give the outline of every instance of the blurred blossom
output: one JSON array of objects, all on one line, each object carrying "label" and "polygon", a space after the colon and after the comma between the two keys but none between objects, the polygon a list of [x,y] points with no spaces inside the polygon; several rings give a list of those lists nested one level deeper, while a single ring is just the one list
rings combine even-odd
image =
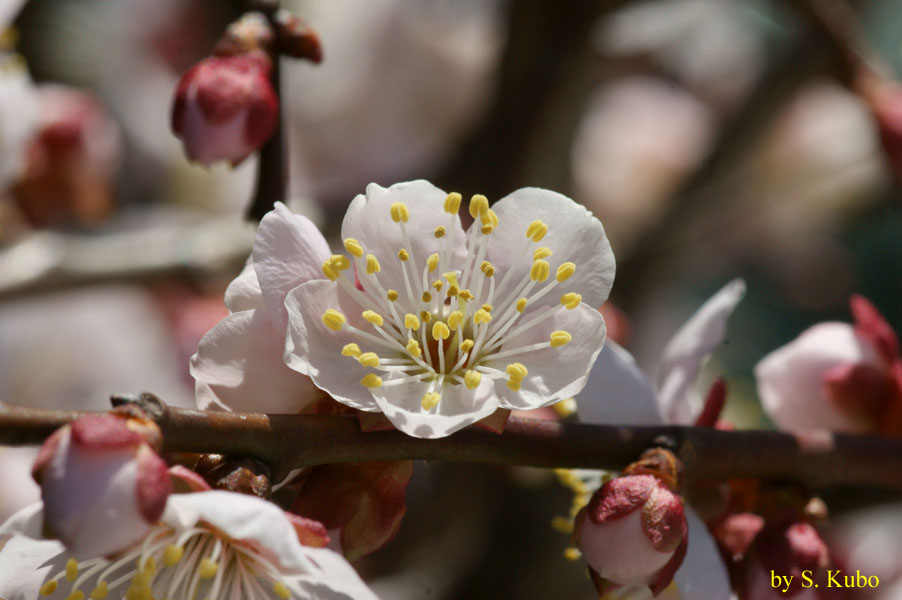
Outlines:
[{"label": "blurred blossom", "polygon": [[[38,116],[36,92],[23,60],[19,55],[5,53],[0,49],[0,133],[0,189],[0,197],[4,196],[9,186],[20,175],[26,164],[26,151],[27,143],[38,125]],[[0,34],[4,25],[0,23]]]},{"label": "blurred blossom", "polygon": [[835,555],[848,572],[859,570],[864,574],[877,576],[881,583],[874,598],[880,600],[892,600],[902,597],[898,595],[902,585],[902,512],[902,505],[890,504],[854,512],[836,519],[832,525],[828,538]]},{"label": "blurred blossom", "polygon": [[712,133],[712,115],[705,105],[688,93],[661,80],[634,77],[621,80],[601,89],[593,98],[573,143],[571,154],[573,177],[577,198],[607,223],[615,246],[623,250],[663,212],[670,197],[682,180],[705,156]]},{"label": "blurred blossom", "polygon": [[0,0],[0,33],[11,25],[20,10],[27,0]]}]

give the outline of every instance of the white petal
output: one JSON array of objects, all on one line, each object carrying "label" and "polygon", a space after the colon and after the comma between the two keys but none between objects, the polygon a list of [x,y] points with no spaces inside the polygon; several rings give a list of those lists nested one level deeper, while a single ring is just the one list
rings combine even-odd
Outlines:
[{"label": "white petal", "polygon": [[56,541],[36,540],[23,536],[15,536],[9,540],[0,552],[0,597],[9,600],[34,600],[39,597],[40,588],[47,577],[62,570],[68,557],[62,544]]},{"label": "white petal", "polygon": [[642,527],[642,509],[637,509],[625,516],[597,524],[586,516],[580,534],[580,549],[588,564],[603,577],[624,585],[637,585],[651,583],[658,571],[670,560],[674,552],[661,552],[655,549]]},{"label": "white petal", "polygon": [[205,410],[214,409],[247,412],[296,413],[320,395],[310,379],[287,367],[283,361],[284,336],[277,334],[264,310],[249,310],[235,313],[226,317],[205,335],[198,347],[198,352],[192,357],[190,371],[196,382],[196,397],[198,407]]},{"label": "white petal", "polygon": [[645,374],[640,370],[633,357],[624,349],[611,340],[608,340],[591,370],[586,386],[577,399],[579,421],[588,423],[607,424],[657,425],[664,423],[658,403],[657,394]]},{"label": "white petal", "polygon": [[263,296],[253,263],[253,258],[249,257],[241,273],[230,283],[225,292],[224,303],[231,313],[260,308],[264,308]]},{"label": "white petal", "polygon": [[[558,310],[556,314],[514,338],[505,341],[500,351],[548,341],[553,330],[562,330],[572,334],[571,342],[561,347],[536,350],[495,361],[487,360],[486,365],[504,371],[508,364],[516,362],[524,365],[528,372],[518,392],[508,388],[506,378],[495,380],[495,390],[501,400],[501,407],[522,410],[539,408],[576,395],[582,390],[586,383],[591,368],[604,344],[606,331],[603,318],[597,310],[583,303],[573,310]],[[524,313],[523,318],[529,320],[530,314]]]},{"label": "white petal", "polygon": [[[615,259],[601,222],[587,209],[561,194],[538,188],[523,188],[512,193],[499,201],[492,207],[499,219],[499,226],[489,237],[487,259],[495,265],[496,271],[506,275],[508,269],[515,269],[504,288],[497,288],[495,297],[504,297],[510,287],[525,278],[532,264],[532,251],[541,245],[550,248],[554,254],[547,259],[551,266],[553,276],[557,267],[564,262],[573,262],[576,266],[575,273],[560,286],[561,293],[573,291],[582,294],[584,302],[597,310],[607,298],[614,281]],[[535,220],[542,220],[548,227],[548,232],[539,243],[529,242],[527,253],[518,261],[519,250],[527,247],[526,229]],[[560,294],[551,293],[539,300],[537,304],[556,304]]]},{"label": "white petal", "polygon": [[21,535],[37,539],[42,536],[43,514],[43,503],[38,501],[21,509],[15,513],[0,526],[0,544],[5,538],[15,535]]},{"label": "white petal", "polygon": [[[439,251],[441,240],[435,238],[434,231],[439,225],[447,230],[444,239],[446,251],[454,250],[450,269],[460,268],[465,254],[465,236],[458,216],[451,216],[444,212],[444,204],[447,194],[427,181],[418,180],[394,185],[387,189],[375,184],[368,184],[365,195],[358,195],[349,206],[342,225],[342,239],[355,238],[361,243],[366,253],[374,254],[380,263],[381,271],[378,276],[384,288],[395,289],[404,295],[404,282],[402,264],[397,256],[399,249],[406,248],[417,268],[417,281],[421,276],[428,256]],[[409,209],[409,220],[405,225],[408,232],[410,247],[405,243],[400,225],[392,221],[390,212],[393,202],[404,202]],[[361,283],[369,291],[371,287],[366,277],[360,277]],[[436,272],[435,279],[441,275]]]},{"label": "white petal", "polygon": [[688,543],[686,557],[674,576],[674,580],[678,586],[681,598],[703,598],[707,600],[729,600],[731,588],[727,571],[716,545],[705,524],[690,506],[683,505],[688,526]]},{"label": "white petal", "polygon": [[306,217],[293,213],[281,203],[276,203],[275,208],[264,216],[259,225],[252,254],[255,268],[264,301],[274,328],[280,332],[285,330],[288,316],[284,306],[285,297],[290,290],[307,281],[323,278],[322,264],[331,254],[328,244],[315,225]]},{"label": "white petal", "polygon": [[715,348],[722,343],[726,332],[727,320],[745,293],[745,282],[736,278],[716,293],[692,316],[670,340],[663,351],[656,378],[661,409],[668,422],[676,424],[691,424],[701,409],[699,397],[690,393],[701,366]]},{"label": "white petal", "polygon": [[[324,325],[321,317],[327,309],[336,309],[344,314],[349,323],[365,331],[373,333],[373,327],[361,317],[363,309],[343,290],[334,281],[320,280],[303,284],[290,292],[285,302],[289,317],[288,336],[283,357],[286,364],[297,372],[308,375],[319,388],[326,391],[336,400],[357,409],[374,412],[378,410],[376,403],[368,389],[360,383],[361,379],[374,370],[361,366],[354,358],[341,356],[341,351],[345,344],[357,343],[363,352],[374,351],[380,356],[388,356],[389,349],[370,343],[344,328],[335,332]],[[401,356],[398,351],[392,358]]]},{"label": "white petal", "polygon": [[31,472],[33,463],[37,453],[37,447],[0,447],[0,480],[3,484],[0,488],[0,520],[8,518],[15,512],[39,500],[40,496],[40,489],[32,477]]},{"label": "white petal", "polygon": [[882,363],[870,344],[856,333],[851,325],[838,322],[826,322],[811,327],[793,341],[769,354],[756,365],[755,370],[759,395],[764,409],[780,428],[791,430],[826,429],[837,431],[856,431],[861,427],[842,413],[827,397],[823,378],[826,371],[841,363],[857,363],[880,367]]},{"label": "white petal", "polygon": [[373,395],[383,413],[399,430],[414,437],[434,439],[447,436],[493,413],[498,407],[498,400],[495,395],[493,382],[484,377],[475,390],[470,390],[463,384],[444,384],[441,392],[442,396],[436,408],[431,413],[422,409],[422,398],[431,389],[428,383],[416,382],[394,386],[384,386],[373,390]]}]

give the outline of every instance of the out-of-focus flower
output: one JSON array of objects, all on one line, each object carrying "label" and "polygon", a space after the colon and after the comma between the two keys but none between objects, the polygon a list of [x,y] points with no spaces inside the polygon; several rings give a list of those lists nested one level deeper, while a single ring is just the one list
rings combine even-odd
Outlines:
[{"label": "out-of-focus flower", "polygon": [[[293,369],[310,376],[318,386],[340,402],[357,409],[383,413],[398,429],[417,437],[444,437],[495,412],[497,408],[526,409],[545,407],[580,391],[604,340],[604,321],[596,308],[605,300],[613,281],[614,259],[600,222],[579,205],[559,194],[530,187],[513,193],[490,208],[485,196],[474,196],[469,209],[476,222],[465,235],[459,216],[460,194],[447,194],[422,180],[383,188],[372,183],[350,206],[342,226],[343,243],[352,258],[335,254],[320,264],[325,278],[300,285],[287,294],[288,326],[285,360]],[[279,243],[267,258],[272,262],[284,261]],[[353,264],[358,281],[347,276]],[[313,257],[304,258],[310,268]]]},{"label": "out-of-focus flower", "polygon": [[31,224],[39,227],[74,223],[82,225],[94,224],[107,215],[112,207],[112,181],[121,151],[118,127],[97,98],[86,92],[60,85],[42,85],[37,87],[38,127],[28,146],[24,171],[10,191],[19,210]]},{"label": "out-of-focus flower", "polygon": [[879,588],[875,592],[875,598],[881,600],[891,600],[901,597],[899,593],[902,588],[902,546],[899,542],[902,537],[902,507],[897,503],[862,510],[840,517],[832,522],[827,539],[832,552],[847,573],[859,572],[879,578]]},{"label": "out-of-focus flower", "polygon": [[838,431],[863,432],[902,433],[902,366],[896,334],[875,307],[862,296],[853,296],[850,303],[855,325],[837,322],[820,323],[805,331],[793,342],[774,351],[761,360],[755,368],[759,394],[763,407],[780,428],[792,430],[827,429]]},{"label": "out-of-focus flower", "polygon": [[[27,142],[31,137],[38,124],[35,89],[22,58],[17,55],[4,53],[0,48],[0,132],[0,193],[5,193],[7,187],[20,175],[25,164]],[[6,25],[0,21],[0,34]]]},{"label": "out-of-focus flower", "polygon": [[4,526],[7,533],[25,533],[11,538],[0,553],[0,595],[11,600],[33,600],[40,593],[49,594],[59,588],[67,589],[71,597],[104,598],[110,593],[130,597],[202,597],[214,600],[239,597],[250,600],[276,597],[315,600],[368,600],[376,598],[345,560],[331,550],[302,546],[295,527],[278,507],[262,499],[229,492],[209,491],[171,495],[161,520],[141,543],[109,559],[95,558],[79,563],[68,555],[58,542],[34,539],[34,521],[40,506],[27,508]]},{"label": "out-of-focus flower", "polygon": [[58,430],[46,440],[37,457],[33,473],[41,488],[44,507],[44,534],[58,539],[75,555],[81,557],[105,556],[120,551],[142,539],[161,515],[171,488],[166,463],[154,451],[141,430],[147,428],[156,435],[154,443],[160,443],[159,430],[149,422],[138,422],[123,415],[105,414],[82,417]]},{"label": "out-of-focus flower", "polygon": [[183,76],[177,87],[172,112],[172,130],[182,139],[185,150],[190,159],[205,165],[218,161],[229,161],[234,167],[260,148],[274,133],[278,118],[279,103],[269,79],[271,61],[263,52],[254,51],[246,54],[210,57],[200,62]]},{"label": "out-of-focus flower", "polygon": [[658,594],[668,586],[685,555],[687,546],[687,527],[682,502],[660,479],[651,475],[628,475],[607,482],[594,494],[588,505],[577,517],[574,530],[574,539],[592,572],[594,582],[600,594],[617,587],[648,585],[654,594]]}]

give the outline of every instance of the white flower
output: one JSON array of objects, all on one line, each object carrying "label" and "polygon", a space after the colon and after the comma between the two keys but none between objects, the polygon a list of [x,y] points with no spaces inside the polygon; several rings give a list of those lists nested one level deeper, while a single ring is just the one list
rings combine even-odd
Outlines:
[{"label": "white flower", "polygon": [[[37,112],[37,100],[35,88],[20,56],[0,51],[0,133],[0,193],[21,174],[26,156],[26,146],[38,125]],[[0,11],[0,18],[5,12],[14,10],[14,6],[4,6]],[[0,33],[4,29],[4,25],[0,22]]]},{"label": "white flower", "polygon": [[[383,188],[373,183],[351,203],[341,228],[344,245],[351,257],[333,255],[319,265],[326,278],[303,283],[286,294],[288,331],[284,361],[338,401],[363,411],[382,412],[399,429],[415,437],[434,438],[445,436],[493,413],[497,409],[535,409],[572,396],[584,387],[589,370],[604,342],[605,326],[597,307],[606,299],[613,281],[614,259],[601,223],[582,207],[560,194],[535,188],[519,189],[490,208],[484,196],[474,196],[469,206],[476,223],[465,233],[458,215],[461,194],[447,194],[423,180]],[[283,242],[277,238],[268,253],[254,254],[254,261],[279,265]],[[280,299],[282,292],[269,290],[257,265],[264,301],[269,293]],[[361,289],[354,284],[354,266]]]},{"label": "white flower", "polygon": [[70,557],[59,542],[33,539],[40,516],[40,505],[28,506],[2,528],[24,534],[12,537],[0,553],[0,596],[8,600],[32,600],[40,595],[51,595],[60,587],[71,599],[136,598],[196,598],[249,600],[279,598],[347,600],[375,599],[375,595],[365,586],[347,562],[331,550],[301,546],[292,524],[282,511],[272,503],[250,496],[221,491],[171,495],[162,520],[141,543],[112,560],[96,558],[78,563]]}]

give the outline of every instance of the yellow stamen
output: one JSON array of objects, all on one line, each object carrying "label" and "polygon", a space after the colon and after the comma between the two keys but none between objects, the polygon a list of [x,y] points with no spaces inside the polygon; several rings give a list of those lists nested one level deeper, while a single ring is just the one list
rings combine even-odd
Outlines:
[{"label": "yellow stamen", "polygon": [[487,311],[481,308],[474,313],[473,319],[475,324],[489,323],[492,319],[491,314]]},{"label": "yellow stamen", "polygon": [[521,380],[528,375],[528,371],[526,367],[521,363],[512,363],[506,366],[506,371],[512,380]]},{"label": "yellow stamen", "polygon": [[283,600],[288,600],[291,596],[291,592],[284,583],[280,582],[276,582],[274,585],[273,590],[277,597]]},{"label": "yellow stamen", "polygon": [[542,220],[535,220],[527,228],[525,236],[535,242],[538,242],[542,240],[548,231],[548,227]]},{"label": "yellow stamen", "polygon": [[409,255],[406,249],[403,248],[398,251],[398,256],[401,261],[406,261],[409,259]]},{"label": "yellow stamen", "polygon": [[359,241],[353,238],[346,238],[343,242],[344,247],[350,254],[356,258],[363,256],[364,252],[363,248]]},{"label": "yellow stamen", "polygon": [[433,281],[432,286],[437,292],[440,292],[443,287],[444,283],[444,282],[440,280],[437,280]]},{"label": "yellow stamen", "polygon": [[338,273],[332,268],[330,259],[327,259],[322,266],[322,270],[325,277],[331,281],[335,281],[338,277]]},{"label": "yellow stamen", "polygon": [[482,376],[483,375],[479,372],[471,369],[466,371],[464,378],[465,385],[468,389],[473,390],[477,388],[481,382]]},{"label": "yellow stamen", "polygon": [[459,288],[459,283],[457,279],[457,273],[454,271],[450,271],[442,274],[442,275],[448,282],[450,286],[454,287]]},{"label": "yellow stamen", "polygon": [[480,218],[483,224],[487,224],[491,225],[493,229],[498,226],[499,222],[497,215],[492,209],[487,209],[484,214],[480,214]]},{"label": "yellow stamen", "polygon": [[331,256],[330,260],[330,264],[333,270],[338,272],[349,269],[351,266],[350,260],[345,256],[336,254]]},{"label": "yellow stamen", "polygon": [[480,268],[483,274],[487,277],[492,277],[495,271],[494,266],[488,261],[483,261]]},{"label": "yellow stamen", "polygon": [[538,247],[534,252],[533,259],[535,260],[544,259],[550,257],[552,253],[551,249],[547,247]]},{"label": "yellow stamen", "polygon": [[457,214],[459,211],[462,198],[461,193],[453,192],[449,193],[444,202],[444,211],[449,214]]},{"label": "yellow stamen", "polygon": [[556,277],[557,281],[562,282],[572,276],[575,271],[576,265],[571,262],[565,262],[558,267],[556,271]]},{"label": "yellow stamen", "polygon": [[404,325],[406,329],[416,329],[420,327],[420,322],[417,316],[410,313],[406,313],[404,320]]},{"label": "yellow stamen", "polygon": [[421,311],[420,316],[421,320],[426,323],[430,322],[432,318],[432,316],[430,312],[423,310],[425,311]]},{"label": "yellow stamen", "polygon": [[392,302],[394,302],[398,299],[399,295],[397,291],[392,289],[388,289],[390,290],[387,290],[387,299]]},{"label": "yellow stamen", "polygon": [[488,235],[492,233],[495,227],[495,226],[489,223],[488,223],[481,225],[481,233],[485,235]]},{"label": "yellow stamen", "polygon": [[438,226],[434,231],[434,234],[435,238],[439,239],[443,237],[446,233],[446,228],[442,226]]},{"label": "yellow stamen", "polygon": [[69,558],[66,564],[65,569],[65,574],[67,581],[72,582],[77,578],[78,574],[78,562],[73,558]]},{"label": "yellow stamen", "polygon": [[463,289],[458,292],[458,297],[460,301],[467,302],[474,298],[473,294],[471,293],[469,289]]},{"label": "yellow stamen", "polygon": [[367,273],[371,275],[377,273],[381,271],[381,266],[376,257],[372,254],[368,254],[366,258],[366,269]]},{"label": "yellow stamen", "polygon": [[152,556],[148,556],[144,564],[142,571],[143,573],[147,573],[152,576],[156,571],[157,566],[156,559]]},{"label": "yellow stamen", "polygon": [[513,391],[519,391],[521,388],[521,382],[522,381],[518,380],[511,379],[506,382],[507,387]]},{"label": "yellow stamen", "polygon": [[523,297],[523,298],[518,299],[516,303],[516,310],[521,313],[523,312],[527,304],[527,298]]},{"label": "yellow stamen", "polygon": [[364,387],[371,388],[378,388],[382,386],[383,380],[378,376],[372,373],[366,375],[361,379],[361,383]]},{"label": "yellow stamen", "polygon": [[485,312],[490,312],[493,310],[493,306],[490,304],[487,303],[482,305],[481,309],[487,311]]},{"label": "yellow stamen", "polygon": [[218,564],[208,558],[204,558],[199,565],[198,571],[200,579],[207,579],[211,578],[215,575],[218,570]]},{"label": "yellow stamen", "polygon": [[409,219],[409,211],[405,203],[401,202],[392,202],[390,209],[391,219],[396,223],[402,222],[407,223]]},{"label": "yellow stamen", "polygon": [[450,330],[448,326],[444,322],[440,321],[436,321],[433,325],[432,330],[432,335],[433,339],[437,340],[442,339],[442,340],[447,339],[450,335]]},{"label": "yellow stamen", "polygon": [[570,519],[560,516],[556,516],[552,518],[551,524],[552,528],[562,533],[569,534],[573,531],[573,523]]},{"label": "yellow stamen", "polygon": [[429,392],[424,395],[421,401],[421,404],[424,410],[430,410],[434,408],[439,402],[441,395],[435,392]]},{"label": "yellow stamen", "polygon": [[489,208],[489,204],[486,196],[479,194],[472,196],[469,207],[469,213],[474,219],[483,215]]},{"label": "yellow stamen", "polygon": [[475,343],[472,339],[465,339],[460,345],[460,353],[464,354],[470,351],[473,347]]},{"label": "yellow stamen", "polygon": [[377,326],[381,326],[384,324],[384,320],[382,316],[374,311],[370,310],[365,310],[362,314],[363,318],[370,323]]},{"label": "yellow stamen", "polygon": [[71,593],[66,597],[66,600],[84,600],[85,596],[83,591],[79,590]]},{"label": "yellow stamen", "polygon": [[582,557],[581,552],[577,548],[573,547],[569,547],[565,549],[563,554],[564,558],[570,561],[577,561]]},{"label": "yellow stamen", "polygon": [[163,559],[164,565],[171,567],[178,563],[184,553],[184,547],[169,544],[164,550]]},{"label": "yellow stamen", "polygon": [[568,398],[552,405],[552,407],[558,415],[565,418],[571,416],[577,412],[577,401],[573,398]]},{"label": "yellow stamen", "polygon": [[422,296],[421,296],[423,303],[427,303],[431,302],[432,298],[431,294],[428,292],[423,292]]},{"label": "yellow stamen", "polygon": [[546,281],[550,273],[550,264],[546,261],[541,259],[533,262],[530,272],[530,277],[533,281],[542,282]]},{"label": "yellow stamen", "polygon": [[90,594],[90,598],[93,600],[103,600],[107,597],[108,593],[108,585],[106,581],[100,581]]},{"label": "yellow stamen", "polygon": [[322,316],[323,323],[329,328],[335,331],[339,331],[346,322],[345,316],[340,312],[334,309],[327,309]]},{"label": "yellow stamen", "polygon": [[449,286],[449,288],[447,292],[448,297],[457,297],[459,292],[459,288],[456,286],[451,285],[453,286]]},{"label": "yellow stamen", "polygon": [[366,352],[357,357],[358,361],[362,366],[367,367],[378,367],[380,363],[380,360],[377,354],[373,352]]},{"label": "yellow stamen", "polygon": [[555,347],[555,348],[563,346],[569,343],[572,338],[571,334],[566,331],[560,330],[555,330],[550,335],[550,341],[551,347]]},{"label": "yellow stamen", "polygon": [[580,305],[582,299],[580,294],[572,292],[565,294],[561,296],[561,304],[567,308],[568,310],[572,310]]},{"label": "yellow stamen", "polygon": [[437,268],[439,261],[439,257],[438,253],[433,253],[428,257],[426,262],[429,273],[433,271]]},{"label": "yellow stamen", "polygon": [[58,584],[58,580],[51,580],[43,584],[40,589],[40,594],[46,596],[53,594],[57,588]]},{"label": "yellow stamen", "polygon": [[455,331],[459,328],[460,324],[464,317],[464,315],[461,311],[453,311],[448,315],[447,322],[451,330]]},{"label": "yellow stamen", "polygon": [[418,359],[421,355],[421,351],[419,343],[414,339],[410,339],[407,343],[406,348],[407,352]]}]

